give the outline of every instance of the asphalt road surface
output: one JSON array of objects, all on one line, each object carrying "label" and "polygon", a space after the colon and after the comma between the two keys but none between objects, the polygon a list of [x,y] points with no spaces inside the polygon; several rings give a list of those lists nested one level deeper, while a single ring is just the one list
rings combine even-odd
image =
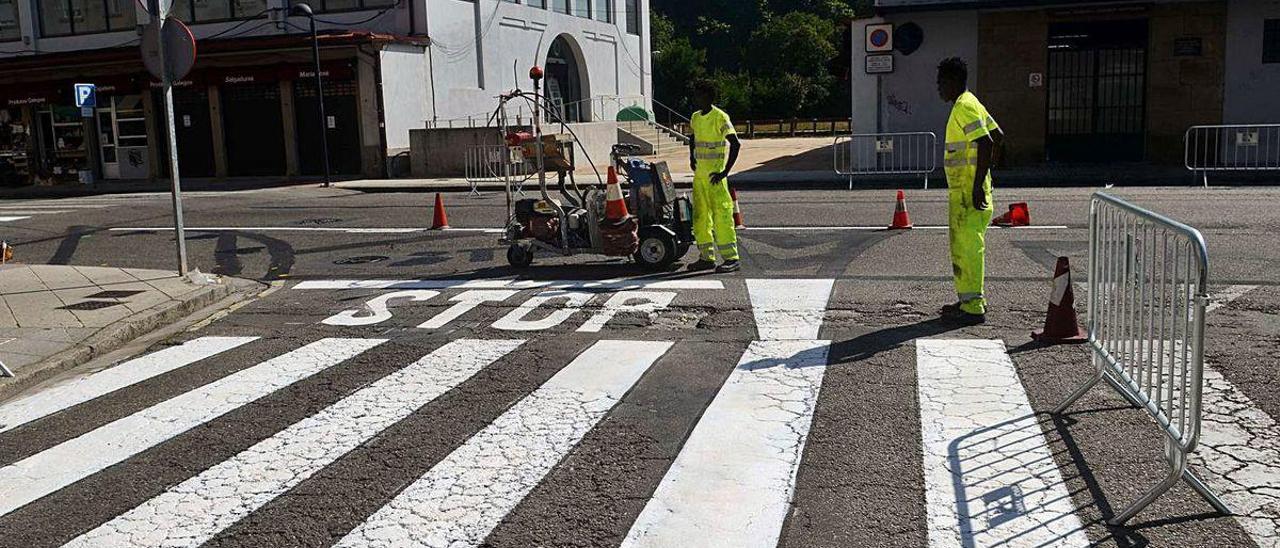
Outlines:
[{"label": "asphalt road surface", "polygon": [[[269,282],[272,289],[220,319],[163,341],[117,367],[69,377],[0,404],[0,546],[725,546],[1280,546],[1280,372],[1280,189],[1112,188],[1115,194],[1203,230],[1211,255],[1210,311],[1207,317],[1204,433],[1190,466],[1237,514],[1221,516],[1181,483],[1122,528],[1104,523],[1166,475],[1161,430],[1107,386],[1095,388],[1063,416],[1047,413],[1093,371],[1086,346],[1037,346],[1028,333],[1043,324],[1056,257],[1070,257],[1083,304],[1090,189],[998,190],[997,202],[1029,201],[1034,228],[994,229],[988,234],[989,323],[966,327],[937,318],[936,309],[952,300],[943,190],[907,192],[914,231],[884,232],[893,210],[892,191],[744,191],[743,272],[734,275],[644,274],[627,262],[596,257],[541,258],[527,271],[510,270],[492,232],[504,219],[503,196],[446,195],[451,231],[429,231],[432,196],[298,188],[187,195],[187,239],[193,268]],[[167,194],[0,202],[0,232],[24,262],[173,269],[174,255]]]}]

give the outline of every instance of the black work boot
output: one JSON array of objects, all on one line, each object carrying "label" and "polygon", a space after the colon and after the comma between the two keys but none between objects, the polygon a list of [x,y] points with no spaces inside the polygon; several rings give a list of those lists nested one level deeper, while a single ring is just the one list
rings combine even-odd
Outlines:
[{"label": "black work boot", "polygon": [[723,261],[723,263],[716,268],[716,272],[721,273],[728,273],[740,271],[740,261],[736,259]]},{"label": "black work boot", "polygon": [[692,272],[711,270],[712,269],[717,267],[714,261],[704,259],[700,259],[686,266],[686,270]]}]

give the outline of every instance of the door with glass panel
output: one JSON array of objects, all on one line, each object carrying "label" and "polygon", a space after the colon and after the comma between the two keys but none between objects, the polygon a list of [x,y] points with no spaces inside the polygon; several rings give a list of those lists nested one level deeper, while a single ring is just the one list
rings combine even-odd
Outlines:
[{"label": "door with glass panel", "polygon": [[105,97],[98,110],[98,121],[100,155],[104,179],[142,179],[148,177],[148,145],[146,121],[141,94]]}]

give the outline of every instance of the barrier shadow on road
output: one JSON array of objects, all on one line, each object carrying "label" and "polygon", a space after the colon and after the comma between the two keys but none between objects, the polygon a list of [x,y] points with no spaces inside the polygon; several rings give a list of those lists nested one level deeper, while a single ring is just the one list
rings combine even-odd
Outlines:
[{"label": "barrier shadow on road", "polygon": [[892,327],[857,336],[851,339],[832,343],[830,350],[828,364],[833,365],[855,362],[868,359],[884,352],[896,349],[919,338],[926,338],[961,329],[965,325],[949,319],[938,317],[911,324]]}]

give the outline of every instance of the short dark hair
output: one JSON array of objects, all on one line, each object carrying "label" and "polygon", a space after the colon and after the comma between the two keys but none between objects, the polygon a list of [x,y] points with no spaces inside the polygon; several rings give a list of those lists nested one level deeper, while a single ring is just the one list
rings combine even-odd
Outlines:
[{"label": "short dark hair", "polygon": [[962,59],[958,57],[951,57],[942,60],[938,66],[938,76],[939,78],[958,82],[967,85],[967,81],[968,71],[966,62]]},{"label": "short dark hair", "polygon": [[692,88],[695,95],[704,94],[713,102],[718,101],[718,86],[710,80],[703,78],[694,81]]}]

